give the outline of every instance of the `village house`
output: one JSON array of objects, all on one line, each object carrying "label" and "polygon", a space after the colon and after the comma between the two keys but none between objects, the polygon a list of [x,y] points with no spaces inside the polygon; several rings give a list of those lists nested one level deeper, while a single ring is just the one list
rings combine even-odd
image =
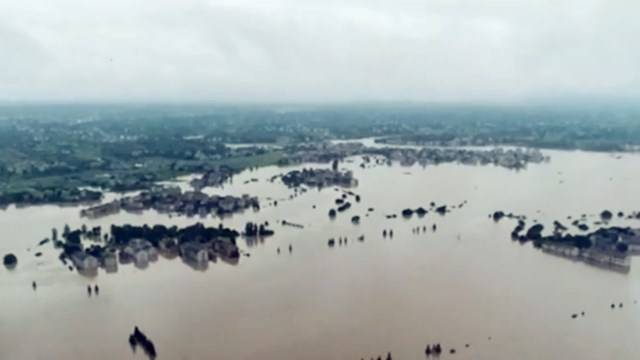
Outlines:
[{"label": "village house", "polygon": [[180,252],[183,259],[188,262],[197,263],[204,263],[209,261],[209,245],[193,241],[189,241],[180,245]]},{"label": "village house", "polygon": [[71,259],[74,265],[78,270],[85,271],[94,271],[98,269],[99,263],[98,259],[94,256],[90,255],[83,251],[76,251],[71,255]]},{"label": "village house", "polygon": [[631,229],[627,232],[621,234],[620,239],[623,243],[627,244],[630,252],[636,254],[640,253],[640,229]]},{"label": "village house", "polygon": [[157,259],[157,251],[149,241],[142,239],[133,239],[126,245],[122,251],[122,253],[131,258],[132,258],[136,265],[145,265],[151,260]]},{"label": "village house", "polygon": [[117,271],[118,264],[117,257],[117,250],[114,248],[108,247],[104,252],[102,258],[102,262],[103,266],[108,273],[112,273]]}]

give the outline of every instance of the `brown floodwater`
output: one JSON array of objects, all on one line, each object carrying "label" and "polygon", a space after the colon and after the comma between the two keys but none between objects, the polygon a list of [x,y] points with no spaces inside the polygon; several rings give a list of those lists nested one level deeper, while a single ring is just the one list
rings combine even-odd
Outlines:
[{"label": "brown floodwater", "polygon": [[[98,220],[79,219],[79,207],[12,207],[0,212],[0,254],[14,252],[20,260],[15,270],[0,269],[0,359],[145,359],[141,350],[133,354],[126,339],[136,324],[154,341],[161,359],[364,359],[392,352],[394,359],[424,359],[425,344],[440,342],[446,350],[456,348],[456,355],[442,354],[442,358],[479,359],[635,359],[639,353],[640,307],[633,301],[640,298],[640,266],[635,258],[628,274],[612,271],[550,255],[509,239],[514,223],[507,219],[495,224],[487,215],[497,209],[525,215],[549,225],[556,219],[566,220],[567,215],[596,214],[605,209],[628,212],[640,209],[640,193],[637,189],[640,156],[580,152],[546,151],[552,160],[517,171],[491,166],[444,165],[421,167],[380,166],[361,170],[358,159],[342,166],[353,170],[360,184],[354,189],[363,199],[333,221],[326,215],[339,193],[333,189],[311,190],[289,201],[292,192],[279,182],[269,183],[267,179],[286,170],[272,166],[236,176],[233,183],[213,193],[258,195],[266,206],[268,197],[280,200],[278,205],[224,219],[173,217],[149,211],[139,215],[123,213]],[[200,221],[210,225],[242,226],[246,221],[269,221],[277,234],[257,244],[238,243],[252,256],[241,258],[238,264],[210,263],[207,270],[195,270],[178,259],[160,259],[143,269],[121,264],[117,273],[107,274],[102,270],[92,279],[63,268],[51,243],[37,248],[38,241],[49,236],[52,228],[121,224],[189,224]],[[431,212],[423,218],[388,219],[384,216],[409,207],[428,206],[430,202],[453,205],[468,201],[466,205],[442,217]],[[327,239],[348,236],[348,245],[328,248]],[[437,231],[413,234],[413,227],[437,224]],[[100,296],[87,297],[86,284],[99,284]],[[305,225],[302,229],[278,225],[278,219]],[[640,225],[640,220],[615,220],[616,224]],[[382,238],[382,229],[394,229],[394,238]],[[624,302],[623,309],[610,310],[610,303]],[[350,224],[352,215],[362,216],[360,225]],[[571,314],[584,311],[586,316],[573,320]],[[37,292],[31,289],[32,280],[38,282]],[[244,184],[251,177],[260,180]],[[376,210],[366,216],[369,206]],[[364,234],[364,243],[355,239]]]}]

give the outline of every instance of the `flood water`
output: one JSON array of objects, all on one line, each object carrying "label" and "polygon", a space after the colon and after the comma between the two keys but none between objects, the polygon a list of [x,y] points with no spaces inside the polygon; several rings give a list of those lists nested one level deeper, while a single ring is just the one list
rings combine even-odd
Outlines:
[{"label": "flood water", "polygon": [[[359,183],[355,190],[363,199],[333,221],[326,215],[340,193],[331,188],[309,191],[289,201],[292,192],[279,182],[266,181],[289,168],[268,167],[237,175],[229,186],[209,191],[222,194],[253,194],[266,206],[268,196],[279,200],[279,204],[226,219],[171,217],[150,211],[139,215],[122,213],[98,220],[79,219],[79,207],[44,206],[0,211],[0,254],[15,252],[20,262],[15,270],[0,269],[0,359],[146,359],[141,350],[133,354],[126,339],[136,324],[154,341],[160,359],[368,359],[391,351],[394,359],[424,359],[425,344],[440,342],[447,353],[440,358],[480,359],[635,359],[640,351],[640,304],[640,263],[635,258],[628,273],[615,272],[550,255],[509,239],[514,224],[507,219],[495,224],[487,215],[496,210],[518,213],[550,225],[553,220],[584,214],[597,214],[606,209],[628,212],[640,209],[640,192],[637,188],[640,155],[615,155],[583,152],[544,151],[551,161],[517,171],[491,166],[444,165],[403,167],[396,165],[360,169],[358,159],[340,166],[352,170]],[[238,264],[210,263],[206,271],[195,270],[178,259],[160,259],[144,270],[122,264],[114,275],[102,271],[92,279],[62,267],[51,243],[37,248],[38,241],[51,235],[51,228],[122,224],[191,224],[196,222],[240,228],[247,221],[269,221],[277,234],[258,244],[239,243],[251,256],[241,258]],[[423,218],[387,219],[385,215],[431,203],[454,205],[467,201],[466,205],[442,217],[431,212]],[[348,236],[348,245],[328,248],[327,239]],[[412,233],[413,227],[437,224],[437,232]],[[100,296],[87,297],[86,284],[99,284]],[[300,229],[277,224],[284,219],[306,226]],[[394,238],[382,238],[382,229],[394,229]],[[617,222],[640,227],[640,219]],[[352,215],[362,216],[360,225],[351,224]],[[625,303],[622,309],[610,310],[610,303]],[[583,311],[587,316],[571,319],[571,314]],[[38,282],[37,292],[31,289],[32,280]],[[458,352],[449,356],[451,346]],[[355,239],[364,234],[364,243]],[[370,206],[376,210],[365,216]]]}]

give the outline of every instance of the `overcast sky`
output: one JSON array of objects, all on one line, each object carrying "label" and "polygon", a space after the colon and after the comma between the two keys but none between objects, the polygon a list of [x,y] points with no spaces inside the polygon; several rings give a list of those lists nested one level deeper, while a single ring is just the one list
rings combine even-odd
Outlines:
[{"label": "overcast sky", "polygon": [[560,96],[607,96],[640,97],[640,0],[387,0],[237,0],[221,1],[195,0],[0,0],[0,100],[39,101],[312,101],[513,101]]}]

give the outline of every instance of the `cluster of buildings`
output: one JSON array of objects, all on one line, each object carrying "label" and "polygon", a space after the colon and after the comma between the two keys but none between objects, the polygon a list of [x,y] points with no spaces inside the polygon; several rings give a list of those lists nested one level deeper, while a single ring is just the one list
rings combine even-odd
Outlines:
[{"label": "cluster of buildings", "polygon": [[229,167],[221,166],[216,168],[205,173],[200,177],[193,179],[190,183],[193,188],[197,190],[200,190],[206,187],[216,187],[220,186],[230,179],[233,175],[234,171]]},{"label": "cluster of buildings", "polygon": [[239,250],[234,242],[224,239],[218,239],[215,241],[205,242],[191,241],[180,244],[178,247],[180,257],[187,263],[197,268],[201,268],[210,261],[215,261],[219,257],[226,259],[237,259],[239,256]]},{"label": "cluster of buildings", "polygon": [[70,245],[71,240],[66,238],[58,243],[62,251],[60,257],[65,265],[68,259],[79,272],[89,274],[95,274],[100,267],[109,272],[116,272],[119,264],[132,264],[140,268],[146,268],[151,262],[155,262],[160,254],[167,258],[179,257],[187,264],[197,269],[205,268],[211,260],[216,262],[218,258],[235,263],[241,254],[236,244],[236,237],[238,233],[230,229],[220,228],[207,228],[199,224],[182,229],[158,227],[153,228],[125,226],[116,228],[115,234],[108,238],[104,245],[95,243],[85,247],[82,242],[73,241],[73,245]]},{"label": "cluster of buildings", "polygon": [[104,268],[107,273],[117,272],[118,264],[133,264],[139,268],[145,268],[152,262],[157,261],[159,254],[172,258],[178,256],[186,263],[196,268],[204,268],[209,261],[215,261],[219,257],[226,259],[237,259],[239,255],[239,250],[235,243],[227,239],[217,239],[205,242],[193,241],[188,241],[178,245],[175,239],[163,239],[157,248],[149,240],[137,238],[131,240],[125,247],[106,246],[98,253],[88,250],[79,250],[72,253],[68,256],[76,269],[83,273],[95,273],[98,268]]},{"label": "cluster of buildings", "polygon": [[53,203],[64,204],[75,204],[87,202],[94,202],[102,199],[102,192],[94,190],[75,188],[60,188],[56,186],[33,188],[28,188],[19,190],[7,189],[3,189],[0,183],[0,207],[8,205],[12,203],[33,205],[38,204],[49,204]]},{"label": "cluster of buildings", "polygon": [[640,254],[640,229],[611,227],[609,228],[602,228],[590,234],[584,235],[590,246],[576,246],[571,242],[554,241],[550,239],[558,237],[547,237],[540,243],[540,247],[544,252],[554,254],[573,259],[584,261],[591,264],[599,265],[629,271],[631,264],[631,256],[635,254]]},{"label": "cluster of buildings", "polygon": [[422,165],[446,163],[458,163],[472,165],[481,165],[494,164],[498,166],[509,168],[522,168],[528,163],[539,163],[548,159],[538,149],[523,149],[519,148],[511,149],[498,148],[490,149],[466,149],[451,147],[434,147],[412,148],[384,147],[367,147],[360,143],[354,142],[352,143],[329,143],[297,145],[288,149],[286,157],[281,161],[282,165],[309,162],[325,163],[355,155],[367,156],[371,155],[384,157],[389,161],[396,161],[403,165],[410,166],[417,163]]},{"label": "cluster of buildings", "polygon": [[92,218],[98,218],[110,215],[123,210],[129,212],[138,212],[150,209],[163,213],[173,213],[190,216],[198,215],[203,216],[229,214],[251,208],[260,209],[259,198],[247,195],[237,196],[225,195],[227,196],[209,195],[200,191],[183,191],[177,187],[157,187],[134,196],[129,196],[106,203],[81,210],[81,216]]},{"label": "cluster of buildings", "polygon": [[303,185],[311,187],[327,187],[332,186],[351,187],[357,185],[357,180],[353,177],[353,173],[350,171],[343,171],[328,169],[304,169],[302,170],[294,170],[284,174],[281,178],[284,184],[290,187],[297,187]]},{"label": "cluster of buildings", "polygon": [[417,163],[423,165],[446,163],[457,163],[469,165],[485,165],[492,164],[507,168],[523,168],[529,163],[539,163],[546,160],[545,156],[537,149],[504,149],[500,148],[485,150],[477,150],[453,148],[423,148],[419,149],[407,148],[400,149],[396,148],[380,148],[371,150],[374,154],[383,156],[392,161],[396,161],[403,165],[410,166]]},{"label": "cluster of buildings", "polygon": [[331,143],[301,144],[285,148],[285,157],[280,160],[279,165],[286,165],[306,163],[328,163],[338,159],[343,159],[350,156],[361,155],[364,153],[365,147],[362,143],[352,142],[350,143]]}]

